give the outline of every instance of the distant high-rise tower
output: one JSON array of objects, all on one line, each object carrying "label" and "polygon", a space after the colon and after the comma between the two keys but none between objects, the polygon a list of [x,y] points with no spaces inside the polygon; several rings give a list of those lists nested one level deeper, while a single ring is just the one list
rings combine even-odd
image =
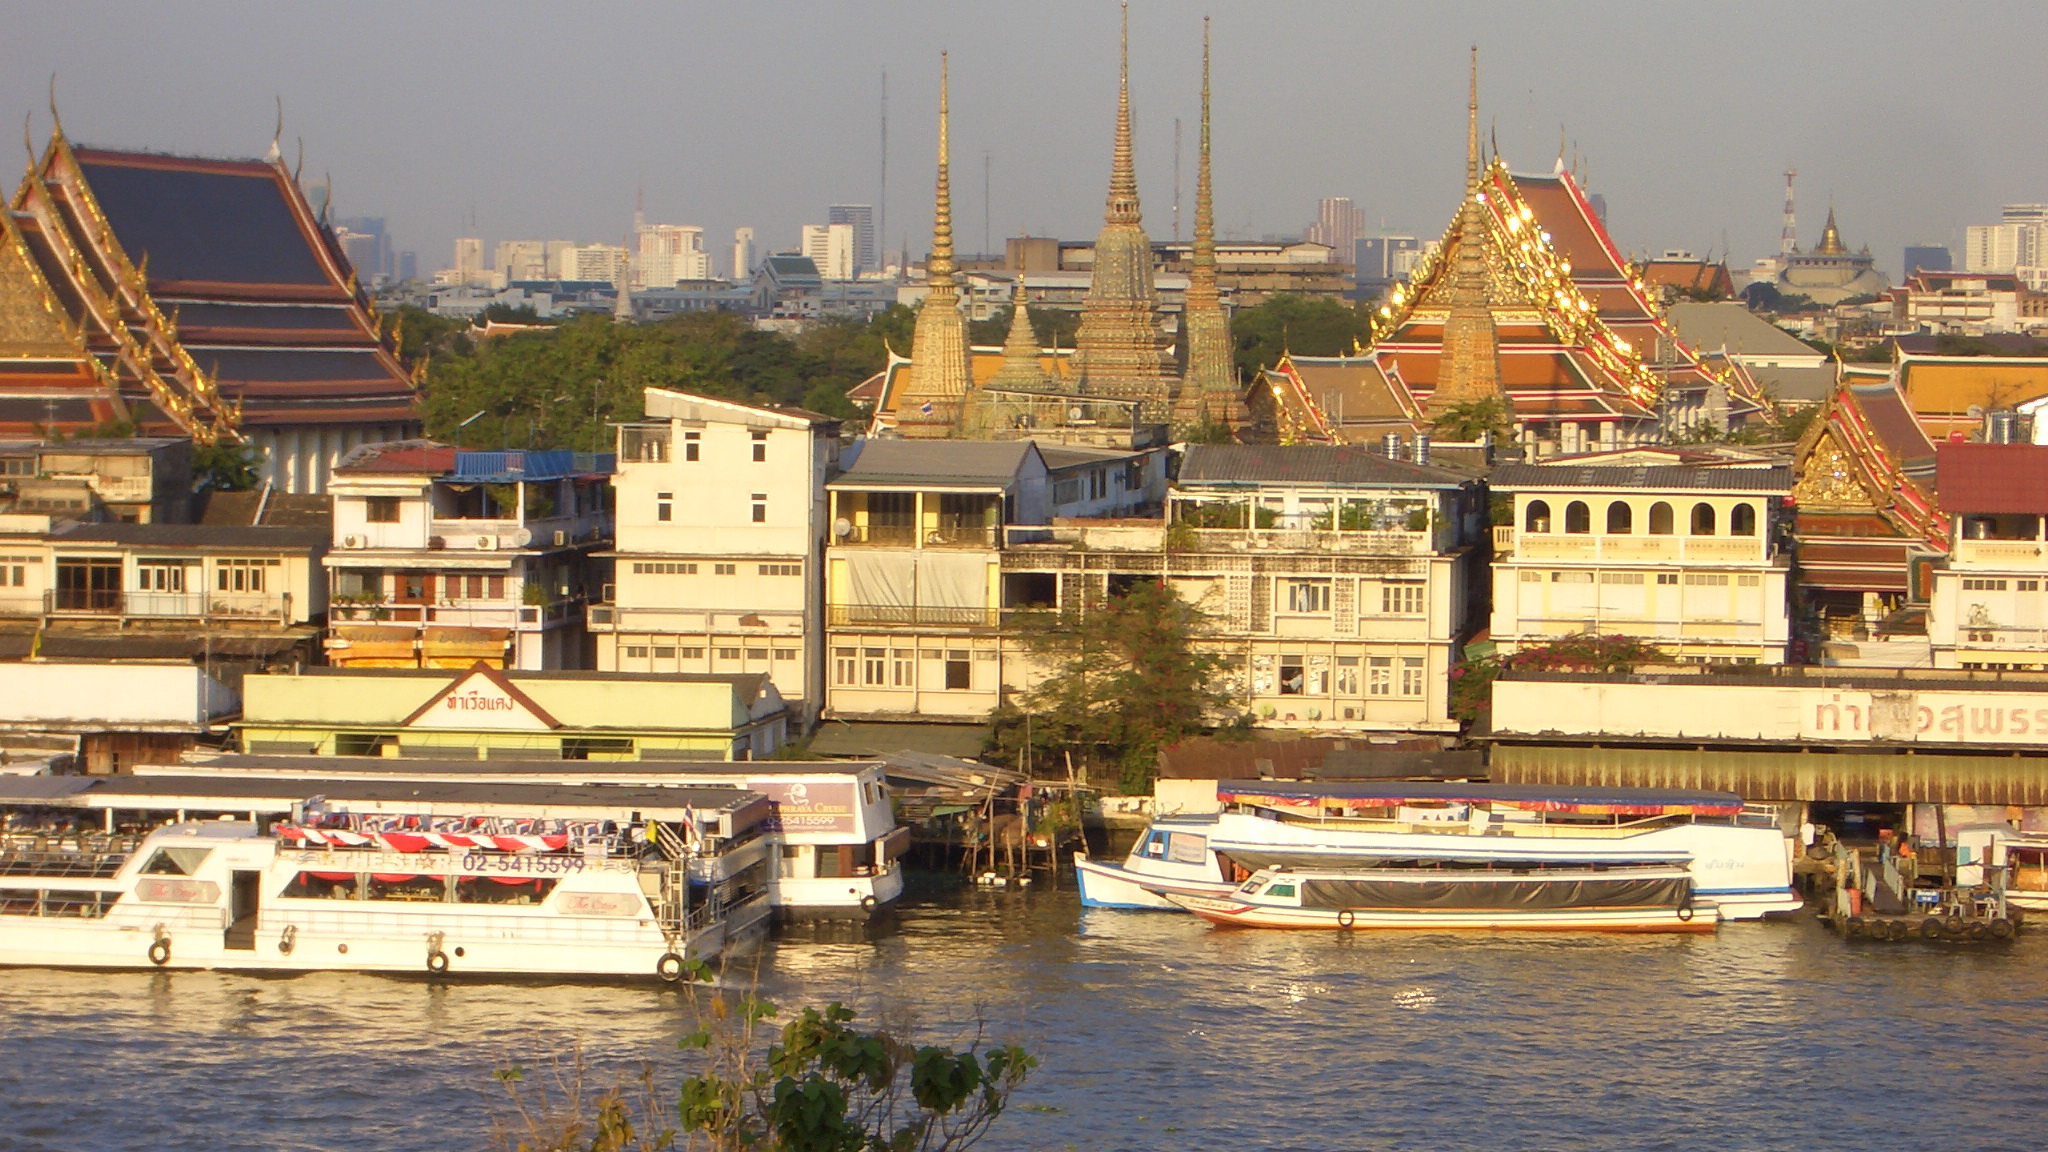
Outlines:
[{"label": "distant high-rise tower", "polygon": [[736,229],[734,236],[733,257],[733,282],[738,283],[750,280],[755,266],[755,230],[749,227],[741,227]]},{"label": "distant high-rise tower", "polygon": [[482,280],[484,271],[483,260],[483,243],[480,237],[466,237],[455,240],[453,269],[456,284],[472,284]]},{"label": "distant high-rise tower", "polygon": [[841,281],[853,280],[856,270],[855,252],[856,243],[854,226],[844,223],[833,223],[824,225],[803,225],[801,231],[801,253],[814,263],[821,278],[826,280]]},{"label": "distant high-rise tower", "polygon": [[1152,248],[1142,225],[1133,154],[1128,61],[1128,4],[1124,5],[1119,92],[1111,177],[1103,225],[1095,244],[1089,288],[1077,334],[1075,358],[1079,388],[1082,393],[1162,403],[1174,392],[1170,356],[1160,341]]},{"label": "distant high-rise tower", "polygon": [[1308,228],[1305,238],[1310,242],[1327,245],[1334,249],[1338,260],[1353,253],[1356,241],[1366,226],[1365,212],[1355,207],[1350,198],[1323,198],[1319,203],[1318,220]]},{"label": "distant high-rise tower", "polygon": [[876,245],[875,210],[869,205],[836,204],[828,208],[827,224],[848,224],[853,230],[854,245],[853,258],[855,273],[873,270],[879,267]]},{"label": "distant high-rise tower", "polygon": [[1794,190],[1796,175],[1796,168],[1788,168],[1785,173],[1785,197],[1779,256],[1782,258],[1791,256],[1798,252]]}]

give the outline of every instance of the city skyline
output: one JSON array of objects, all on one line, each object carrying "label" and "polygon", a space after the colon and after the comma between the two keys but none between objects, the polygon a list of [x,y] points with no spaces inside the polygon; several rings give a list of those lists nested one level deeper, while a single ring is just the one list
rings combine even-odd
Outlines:
[{"label": "city skyline", "polygon": [[[641,10],[617,7],[562,20],[484,20],[485,9],[367,7],[311,38],[300,15],[197,5],[171,13],[135,7],[87,24],[60,10],[22,10],[0,55],[0,107],[28,117],[38,145],[49,132],[46,85],[52,72],[68,134],[81,142],[206,155],[261,156],[282,99],[286,162],[305,144],[305,179],[334,179],[337,213],[386,217],[396,248],[418,251],[422,274],[447,262],[455,236],[615,243],[629,224],[636,189],[645,187],[648,220],[702,227],[712,239],[752,226],[764,251],[791,249],[831,203],[876,204],[879,248],[921,254],[929,235],[938,49],[953,51],[957,218],[962,235],[1089,237],[1099,225],[1115,99],[1116,5],[1090,2],[1017,11],[920,6],[876,14],[830,8]],[[1454,211],[1461,165],[1463,48],[1480,44],[1482,118],[1514,171],[1548,171],[1563,140],[1607,202],[1618,242],[1637,255],[1675,247],[1729,254],[1737,267],[1774,250],[1785,166],[1800,168],[1800,243],[1811,246],[1831,202],[1851,247],[1867,245],[1894,276],[1903,244],[1930,240],[1960,251],[1963,226],[1995,219],[2002,203],[2048,199],[2048,161],[2009,146],[2029,122],[2023,47],[2048,15],[2015,6],[1973,10],[1974,20],[2010,31],[1964,50],[1929,46],[1903,6],[1651,11],[1616,6],[1562,16],[1494,4],[1369,13],[1306,2],[1275,11],[1225,3],[1215,9],[1217,223],[1223,236],[1299,235],[1324,197],[1350,197],[1376,226],[1434,237]],[[1143,3],[1132,9],[1132,82],[1140,192],[1150,232],[1171,233],[1174,121],[1194,123],[1201,19],[1194,10]],[[687,99],[605,76],[653,75],[652,58],[676,37],[748,50],[707,53],[688,70]],[[880,196],[880,108],[883,71],[889,73],[888,196]],[[1318,45],[1327,67],[1271,68],[1305,44]],[[1969,90],[1969,102],[1934,101],[1921,92]],[[1183,148],[1180,188],[1191,188],[1191,149]],[[592,77],[582,91],[561,87],[560,74]]]}]

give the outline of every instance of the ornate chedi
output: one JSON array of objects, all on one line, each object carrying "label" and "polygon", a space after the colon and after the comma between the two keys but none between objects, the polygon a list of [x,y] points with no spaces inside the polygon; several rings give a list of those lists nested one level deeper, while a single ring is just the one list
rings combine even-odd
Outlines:
[{"label": "ornate chedi", "polygon": [[1048,379],[1040,363],[1042,351],[1030,318],[1024,276],[1020,272],[1013,287],[1011,319],[1003,348],[1001,365],[984,387],[991,390],[1041,391],[1047,389]]},{"label": "ornate chedi", "polygon": [[1211,172],[1211,153],[1209,21],[1205,16],[1201,101],[1201,121],[1192,258],[1183,319],[1187,343],[1187,367],[1175,405],[1175,425],[1178,432],[1217,427],[1234,429],[1249,424],[1249,416],[1236,377],[1228,317],[1221,304],[1218,286]]},{"label": "ornate chedi", "polygon": [[896,427],[904,437],[942,438],[954,435],[971,406],[969,399],[972,383],[966,320],[962,311],[959,276],[954,263],[950,206],[948,77],[946,55],[942,53],[941,83],[933,245],[927,265],[927,294],[919,305],[911,350],[912,376],[896,407]]},{"label": "ornate chedi", "polygon": [[1834,208],[1830,206],[1824,230],[1817,246],[1808,252],[1795,251],[1786,257],[1777,279],[1777,289],[1787,295],[1803,295],[1824,306],[1830,306],[1852,298],[1878,296],[1890,286],[1877,269],[1867,247],[1853,254],[1842,239],[1835,220]]},{"label": "ornate chedi", "polygon": [[1159,337],[1152,245],[1142,227],[1133,156],[1128,71],[1128,4],[1124,7],[1119,92],[1111,179],[1103,224],[1095,245],[1090,283],[1076,340],[1078,387],[1083,394],[1135,400],[1163,418],[1176,384],[1170,354]]},{"label": "ornate chedi", "polygon": [[1449,307],[1443,330],[1442,372],[1430,401],[1431,416],[1441,416],[1450,405],[1501,397],[1497,334],[1487,292],[1487,266],[1483,237],[1485,202],[1480,183],[1480,158],[1478,134],[1477,46],[1472,49],[1468,111],[1467,171],[1465,192],[1456,223],[1459,237],[1456,265],[1448,290]]}]

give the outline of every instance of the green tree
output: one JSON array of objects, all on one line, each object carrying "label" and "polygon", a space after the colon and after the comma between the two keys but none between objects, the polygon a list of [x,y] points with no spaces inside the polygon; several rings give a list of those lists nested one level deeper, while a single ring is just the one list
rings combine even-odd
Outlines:
[{"label": "green tree", "polygon": [[1148,788],[1159,750],[1231,717],[1235,704],[1219,680],[1222,658],[1195,647],[1204,624],[1200,612],[1164,583],[1144,579],[1079,613],[1047,613],[1018,625],[1014,634],[1046,673],[1039,684],[995,716],[994,738],[1000,753],[1011,765],[1023,762],[1027,748],[1034,759],[1051,759],[1068,750],[1089,766],[1116,771],[1118,784],[1128,793]]},{"label": "green tree", "polygon": [[1495,654],[1463,661],[1452,669],[1450,691],[1450,715],[1470,726],[1490,711],[1492,684],[1505,673],[1519,671],[1567,671],[1602,673],[1623,672],[1642,664],[1669,663],[1669,658],[1653,645],[1639,638],[1622,635],[1581,634],[1564,637],[1547,644],[1524,647],[1511,654]]},{"label": "green tree", "polygon": [[1332,299],[1277,292],[1253,307],[1236,311],[1231,322],[1236,367],[1241,379],[1253,380],[1260,371],[1275,364],[1283,352],[1322,356],[1343,354],[1370,335],[1367,314],[1355,307]]},{"label": "green tree", "polygon": [[856,1012],[838,1003],[804,1011],[781,1028],[778,1039],[763,1051],[762,1033],[779,1009],[751,993],[729,1000],[716,992],[703,1004],[693,987],[692,1004],[699,1027],[680,1042],[694,1065],[670,1096],[646,1070],[633,1090],[619,1087],[588,1098],[583,1090],[581,1060],[553,1091],[515,1066],[495,1073],[513,1111],[494,1126],[498,1142],[509,1152],[649,1152],[686,1149],[725,1152],[961,1152],[979,1142],[1005,1110],[1012,1096],[1038,1065],[1019,1045],[982,1046],[979,1039],[962,1049],[912,1044],[894,1031],[856,1027]]},{"label": "green tree", "polygon": [[1511,411],[1505,398],[1497,394],[1447,405],[1433,423],[1432,430],[1441,439],[1454,442],[1475,442],[1484,434],[1491,433],[1496,442],[1505,444],[1511,432]]},{"label": "green tree", "polygon": [[243,491],[255,488],[260,481],[261,453],[251,445],[218,443],[210,445],[194,444],[192,465],[195,491]]}]

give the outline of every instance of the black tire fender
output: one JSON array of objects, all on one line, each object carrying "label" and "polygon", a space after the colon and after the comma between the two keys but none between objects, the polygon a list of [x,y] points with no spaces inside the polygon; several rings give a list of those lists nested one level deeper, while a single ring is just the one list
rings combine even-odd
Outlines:
[{"label": "black tire fender", "polygon": [[440,975],[448,972],[450,965],[450,960],[446,952],[436,949],[428,953],[426,964],[427,969],[431,974]]},{"label": "black tire fender", "polygon": [[1940,919],[1929,917],[1920,922],[1918,932],[1923,939],[1932,940],[1937,940],[1942,937],[1944,929]]},{"label": "black tire fender", "polygon": [[1351,929],[1355,923],[1355,912],[1347,908],[1339,911],[1336,916],[1336,920],[1339,927],[1345,929]]},{"label": "black tire fender", "polygon": [[666,983],[677,983],[682,980],[686,965],[683,957],[675,952],[666,952],[659,957],[655,966],[656,975]]},{"label": "black tire fender", "polygon": [[159,967],[167,965],[171,957],[171,946],[169,938],[158,938],[149,946],[147,954],[151,963]]},{"label": "black tire fender", "polygon": [[2012,920],[2002,917],[1998,917],[1990,920],[1987,926],[1987,931],[1992,938],[2000,940],[2009,940],[2013,938],[2016,932],[2016,926]]},{"label": "black tire fender", "polygon": [[872,894],[868,894],[861,897],[859,904],[862,910],[866,912],[873,912],[877,905],[877,898]]}]

